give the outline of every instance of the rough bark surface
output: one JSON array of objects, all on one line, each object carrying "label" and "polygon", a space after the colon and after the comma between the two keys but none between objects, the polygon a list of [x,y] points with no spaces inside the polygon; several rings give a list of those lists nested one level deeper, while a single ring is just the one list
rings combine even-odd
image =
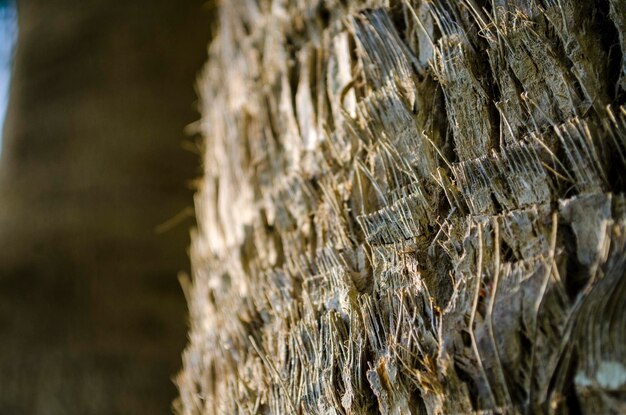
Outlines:
[{"label": "rough bark surface", "polygon": [[199,228],[192,242],[193,274],[186,287],[191,317],[190,340],[179,379],[179,413],[313,414],[626,413],[626,200],[623,194],[626,162],[625,55],[625,0],[299,1],[222,1],[219,27],[200,86],[204,101],[202,131],[206,138],[204,179],[196,200]]}]

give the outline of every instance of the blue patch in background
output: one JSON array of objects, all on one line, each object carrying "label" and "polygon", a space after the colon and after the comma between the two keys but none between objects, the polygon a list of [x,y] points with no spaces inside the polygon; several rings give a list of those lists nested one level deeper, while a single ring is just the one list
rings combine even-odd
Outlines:
[{"label": "blue patch in background", "polygon": [[[9,95],[9,89],[12,67],[13,56],[15,41],[17,33],[17,13],[14,1],[10,0],[4,0],[0,2],[0,127],[3,126],[7,108]],[[0,146],[0,152],[2,147]]]}]

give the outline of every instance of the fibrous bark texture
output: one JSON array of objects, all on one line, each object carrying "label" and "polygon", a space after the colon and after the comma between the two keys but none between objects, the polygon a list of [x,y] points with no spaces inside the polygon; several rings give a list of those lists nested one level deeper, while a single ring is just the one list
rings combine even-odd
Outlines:
[{"label": "fibrous bark texture", "polygon": [[200,86],[204,104],[201,127],[206,138],[205,176],[196,200],[199,228],[192,245],[194,275],[186,285],[191,317],[190,340],[178,380],[181,395],[176,408],[182,413],[308,414],[619,413],[626,411],[626,199],[623,194],[626,162],[626,131],[624,43],[626,4],[624,0],[300,1],[222,1],[218,30]]}]

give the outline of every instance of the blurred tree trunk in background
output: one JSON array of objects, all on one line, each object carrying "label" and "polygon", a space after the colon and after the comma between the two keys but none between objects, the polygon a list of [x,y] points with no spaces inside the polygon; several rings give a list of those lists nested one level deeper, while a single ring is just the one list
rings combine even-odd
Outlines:
[{"label": "blurred tree trunk in background", "polygon": [[19,33],[0,168],[0,414],[62,414],[167,413],[175,391],[170,379],[180,365],[179,354],[185,339],[185,305],[176,277],[178,271],[188,268],[186,252],[190,220],[160,235],[154,228],[193,204],[188,183],[199,172],[197,156],[182,149],[184,127],[198,117],[193,107],[195,76],[206,56],[206,46],[209,36],[209,16],[201,0],[22,0],[18,2]]}]

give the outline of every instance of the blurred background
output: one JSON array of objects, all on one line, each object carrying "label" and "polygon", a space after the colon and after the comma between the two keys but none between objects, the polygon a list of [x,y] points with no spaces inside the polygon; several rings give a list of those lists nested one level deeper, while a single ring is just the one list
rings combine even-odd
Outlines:
[{"label": "blurred background", "polygon": [[8,102],[8,94],[12,60],[15,41],[17,33],[17,20],[15,2],[12,0],[0,0],[0,128],[3,124]]},{"label": "blurred background", "polygon": [[199,156],[188,151],[198,139],[184,135],[185,126],[199,118],[195,105],[194,81],[206,58],[211,13],[203,0],[17,0],[15,4],[7,0],[0,2],[0,114],[5,117],[0,154],[0,414],[167,414],[177,391],[170,380],[180,367],[180,354],[186,341],[186,307],[176,274],[189,268],[186,249],[192,221],[192,181],[200,175]]}]

